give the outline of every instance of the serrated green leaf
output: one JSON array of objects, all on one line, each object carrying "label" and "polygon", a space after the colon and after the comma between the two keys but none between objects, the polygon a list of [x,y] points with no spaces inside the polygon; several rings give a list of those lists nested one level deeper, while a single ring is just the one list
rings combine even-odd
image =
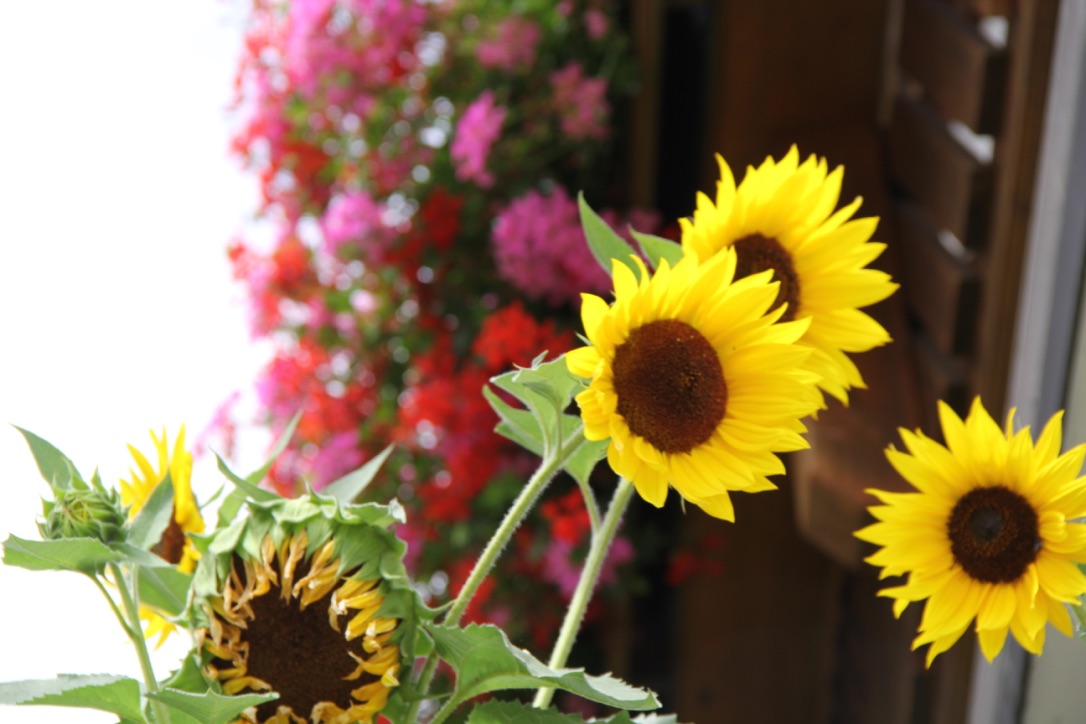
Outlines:
[{"label": "serrated green leaf", "polygon": [[139,512],[130,524],[127,539],[130,544],[141,549],[148,550],[161,541],[162,536],[174,515],[174,493],[172,479],[168,471],[163,480],[156,486]]},{"label": "serrated green leaf", "polygon": [[179,616],[186,607],[192,576],[173,567],[144,567],[140,566],[138,579],[140,602],[158,609],[169,616]]},{"label": "serrated green leaf", "polygon": [[649,234],[642,233],[630,228],[630,233],[638,243],[644,255],[654,269],[659,267],[661,259],[666,260],[672,268],[683,258],[684,253],[681,245],[669,239]]},{"label": "serrated green leaf", "polygon": [[536,417],[526,410],[514,408],[503,400],[487,384],[482,388],[484,396],[501,419],[495,429],[499,433],[537,455],[542,456],[544,446],[540,426]]},{"label": "serrated green leaf", "polygon": [[532,367],[520,368],[513,372],[512,382],[523,385],[551,403],[557,411],[564,410],[572,398],[572,392],[578,380],[570,373],[563,357],[547,362],[543,362],[543,354],[533,361]]},{"label": "serrated green leaf", "polygon": [[112,675],[61,675],[55,679],[18,681],[0,683],[0,704],[61,706],[96,709],[109,712],[129,720],[144,721],[140,706],[140,685],[135,679]]},{"label": "serrated green leaf", "polygon": [[25,429],[14,426],[23,436],[29,446],[38,468],[44,480],[52,486],[62,489],[73,487],[87,487],[82,485],[73,463],[58,449],[50,443]]},{"label": "serrated green leaf", "polygon": [[634,687],[610,675],[596,676],[588,675],[581,669],[551,669],[525,650],[513,646],[501,630],[491,625],[480,626],[473,624],[463,629],[440,626],[427,626],[426,630],[433,640],[437,654],[458,672],[452,700],[458,703],[488,692],[513,689],[557,688],[596,702],[621,709],[650,710],[658,707],[659,703],[652,692]]},{"label": "serrated green leaf", "polygon": [[270,454],[262,467],[252,473],[245,478],[247,482],[257,485],[262,482],[278,457],[285,449],[293,436],[302,415],[302,411],[300,409],[291,419],[276,442]]},{"label": "serrated green leaf", "polygon": [[333,497],[341,503],[350,503],[356,499],[372,481],[376,474],[392,452],[394,445],[389,445],[380,453],[359,468],[334,481],[319,492],[322,497]]},{"label": "serrated green leaf", "polygon": [[120,562],[126,558],[123,554],[92,538],[71,538],[59,540],[37,541],[23,539],[11,534],[3,544],[3,560],[6,564],[33,570],[66,570],[92,574],[100,570],[108,563]]},{"label": "serrated green leaf", "polygon": [[637,252],[600,217],[591,208],[585,199],[582,191],[578,195],[578,203],[583,231],[590,249],[597,261],[609,276],[612,274],[612,259],[617,260],[631,269],[636,279],[640,281],[641,271],[632,258]]},{"label": "serrated green leaf", "polygon": [[149,692],[148,697],[162,702],[168,706],[207,724],[226,724],[233,721],[244,709],[279,698],[277,694],[249,694],[233,696],[227,696],[210,691],[199,694],[167,688],[156,692]]},{"label": "serrated green leaf", "polygon": [[590,476],[598,462],[606,456],[609,439],[597,441],[582,440],[575,452],[567,458],[564,469],[582,485],[587,485]]},{"label": "serrated green leaf", "polygon": [[474,707],[467,719],[467,724],[584,724],[584,720],[581,716],[570,714],[564,714],[553,709],[537,709],[526,703],[506,701],[489,701]]},{"label": "serrated green leaf", "polygon": [[654,713],[640,714],[631,718],[627,712],[620,712],[609,718],[601,720],[593,719],[589,721],[593,724],[678,724],[677,716],[673,714],[658,714]]}]

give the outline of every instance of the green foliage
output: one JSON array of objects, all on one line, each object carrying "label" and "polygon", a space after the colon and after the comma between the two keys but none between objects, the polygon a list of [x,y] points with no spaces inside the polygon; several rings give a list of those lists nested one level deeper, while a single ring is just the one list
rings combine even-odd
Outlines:
[{"label": "green foliage", "polygon": [[638,243],[644,255],[652,268],[659,268],[661,260],[666,260],[670,266],[674,267],[683,257],[684,252],[681,245],[669,239],[639,232],[631,228],[630,233]]},{"label": "green foliage", "polygon": [[630,268],[636,279],[641,280],[641,270],[631,257],[637,256],[634,249],[620,236],[589,206],[582,191],[578,196],[578,202],[583,230],[589,247],[597,261],[610,276],[612,272],[612,260],[616,260]]},{"label": "green foliage", "polygon": [[147,550],[159,543],[173,516],[174,506],[174,489],[171,477],[168,472],[164,478],[155,488],[129,527],[128,538],[129,544]]},{"label": "green foliage", "polygon": [[154,699],[205,724],[226,724],[235,720],[244,709],[277,699],[278,694],[249,694],[233,696],[227,696],[211,691],[199,694],[167,688],[160,691],[148,693],[148,698]]},{"label": "green foliage", "polygon": [[106,564],[119,562],[125,559],[124,554],[106,545],[97,539],[87,538],[72,538],[59,540],[39,541],[26,540],[12,534],[3,544],[4,563],[30,570],[60,570],[75,571],[92,575],[102,570]]},{"label": "green foliage", "polygon": [[496,431],[543,458],[552,454],[563,459],[563,467],[583,486],[587,484],[588,477],[605,452],[606,443],[589,442],[583,437],[580,417],[564,412],[571,404],[574,392],[579,389],[579,383],[568,371],[563,357],[545,363],[540,355],[531,366],[502,374],[491,379],[492,384],[522,402],[526,409],[518,409],[507,403],[491,389],[484,388],[484,394],[500,418]]},{"label": "green foliage", "polygon": [[193,575],[184,573],[163,561],[164,565],[155,567],[141,566],[138,578],[139,596],[142,602],[159,610],[167,616],[179,616],[184,610],[187,604],[189,590]]},{"label": "green foliage", "polygon": [[321,496],[334,498],[344,504],[350,503],[358,498],[372,481],[393,450],[391,444],[362,466],[331,483],[320,491]]},{"label": "green foliage", "polygon": [[580,669],[551,669],[528,652],[513,645],[501,630],[491,625],[480,626],[473,624],[463,629],[440,626],[425,626],[432,639],[438,655],[456,670],[456,683],[450,700],[456,705],[484,693],[503,690],[553,687],[611,707],[638,710],[650,710],[659,707],[659,702],[652,692],[634,687],[610,675],[597,676],[587,675]]},{"label": "green foliage", "polygon": [[525,703],[504,701],[488,701],[473,708],[467,720],[467,724],[582,724],[585,720],[578,715],[568,714],[563,714],[552,709],[536,709]]},{"label": "green foliage", "polygon": [[[581,716],[574,714],[566,714],[550,709],[537,709],[525,703],[505,701],[489,701],[473,707],[466,724],[577,724],[586,722]],[[591,724],[677,724],[676,715],[641,714],[631,718],[627,712],[623,711],[605,719],[592,719],[586,721]]]},{"label": "green foliage", "polygon": [[66,456],[50,443],[30,432],[15,426],[27,441],[43,479],[54,489],[83,488],[87,487],[86,483],[81,480],[72,463]]},{"label": "green foliage", "polygon": [[135,680],[127,677],[97,674],[93,675],[60,675],[56,679],[7,682],[0,683],[0,704],[65,706],[97,709],[115,714],[125,721],[143,722],[143,715],[140,706],[140,684]]}]

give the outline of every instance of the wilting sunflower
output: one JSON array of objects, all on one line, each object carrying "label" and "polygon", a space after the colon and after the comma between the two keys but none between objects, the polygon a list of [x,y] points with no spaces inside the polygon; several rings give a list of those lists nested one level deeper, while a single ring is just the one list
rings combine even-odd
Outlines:
[{"label": "wilting sunflower", "polygon": [[869,508],[877,522],[857,532],[857,537],[883,547],[866,561],[882,568],[881,577],[909,574],[905,584],[885,589],[879,595],[894,598],[894,614],[899,617],[910,602],[926,600],[914,649],[928,643],[927,665],[959,639],[973,620],[982,651],[990,662],[1001,650],[1009,630],[1028,652],[1041,654],[1047,621],[1070,637],[1072,626],[1067,606],[1086,591],[1086,578],[1075,564],[1086,561],[1086,525],[1072,521],[1086,516],[1086,479],[1079,477],[1086,451],[1086,444],[1061,454],[1062,412],[1048,422],[1035,444],[1028,428],[1013,431],[1013,409],[1002,432],[977,398],[964,422],[944,402],[938,406],[946,447],[920,433],[900,432],[908,453],[891,448],[887,452],[890,463],[918,492],[896,493],[870,490],[884,504]]},{"label": "wilting sunflower", "polygon": [[[152,464],[135,446],[127,446],[137,466],[129,471],[131,480],[120,480],[122,504],[129,506],[129,518],[134,517],[142,508],[156,487],[169,472],[174,492],[173,515],[159,542],[152,548],[153,552],[176,566],[184,573],[192,573],[195,569],[198,555],[188,535],[203,532],[204,523],[191,488],[192,455],[185,447],[185,430],[182,426],[171,451],[165,429],[159,438],[152,429],[150,433],[154,445],[156,465]],[[159,646],[175,629],[174,624],[152,609],[145,606],[141,610],[141,616],[147,623],[147,638],[159,636]]]},{"label": "wilting sunflower", "polygon": [[776,488],[766,477],[785,471],[776,453],[806,448],[802,421],[820,402],[814,376],[802,368],[810,349],[794,344],[807,328],[807,321],[777,323],[785,308],[768,313],[777,295],[777,282],[769,283],[769,271],[733,282],[737,255],[728,250],[701,265],[689,254],[672,268],[664,261],[650,278],[640,260],[641,282],[625,264],[613,261],[615,301],[611,307],[595,295],[583,294],[582,318],[589,345],[565,355],[571,373],[591,379],[586,389],[577,395],[588,440],[610,439],[607,458],[614,470],[631,481],[643,499],[659,507],[665,502],[669,485],[714,517],[735,520],[729,491],[755,492]]},{"label": "wilting sunflower", "polygon": [[391,691],[399,685],[397,674],[413,645],[415,600],[401,562],[404,546],[386,528],[397,520],[398,510],[377,505],[346,506],[316,496],[251,505],[251,515],[210,538],[195,581],[198,643],[206,675],[221,686],[223,693],[276,692],[280,698],[245,712],[241,721],[280,724],[372,722],[386,706]]},{"label": "wilting sunflower", "polygon": [[699,192],[693,219],[680,219],[683,246],[704,261],[729,246],[738,253],[737,278],[770,269],[781,285],[776,303],[789,305],[782,320],[807,319],[811,322],[801,341],[813,349],[807,367],[820,376],[820,389],[847,404],[850,387],[864,388],[861,375],[847,354],[866,351],[891,341],[885,329],[860,309],[889,297],[898,287],[886,273],[864,267],[880,255],[886,245],[869,241],[877,226],[877,218],[849,219],[861,205],[861,198],[836,211],[844,171],[841,166],[828,173],[826,160],[811,156],[801,164],[795,145],[779,162],[769,157],[756,169],[750,168],[737,188],[729,165],[717,155],[721,175],[715,202]]}]

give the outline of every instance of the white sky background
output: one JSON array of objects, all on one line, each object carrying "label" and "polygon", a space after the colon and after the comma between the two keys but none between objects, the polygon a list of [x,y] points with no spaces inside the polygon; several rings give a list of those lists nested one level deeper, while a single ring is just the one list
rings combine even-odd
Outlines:
[{"label": "white sky background", "polygon": [[[35,523],[46,488],[22,439],[7,422],[34,431],[64,451],[86,477],[98,466],[105,481],[114,483],[129,470],[126,442],[149,449],[148,428],[167,426],[172,437],[184,422],[191,442],[231,391],[248,386],[265,356],[249,339],[239,290],[232,285],[224,248],[256,207],[256,181],[228,156],[229,120],[226,111],[247,3],[241,0],[129,0],[26,2],[0,3],[0,448],[0,536],[38,537]],[[0,565],[0,681],[51,677],[60,672],[140,674],[135,655],[93,584],[76,574],[31,572]],[[0,722],[111,722],[116,717],[84,710],[43,707],[1,707]],[[193,486],[205,499],[221,482],[207,461],[198,462]],[[258,464],[264,440],[250,437],[238,466],[246,473]],[[179,641],[156,654],[156,674],[173,667],[184,648]]]}]

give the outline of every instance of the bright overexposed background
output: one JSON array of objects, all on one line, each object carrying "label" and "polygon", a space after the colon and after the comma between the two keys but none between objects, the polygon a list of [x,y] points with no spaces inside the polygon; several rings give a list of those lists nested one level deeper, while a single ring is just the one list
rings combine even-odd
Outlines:
[{"label": "bright overexposed background", "polygon": [[[251,381],[265,354],[248,339],[240,293],[231,283],[224,247],[256,207],[256,184],[228,154],[228,105],[246,5],[242,0],[58,0],[0,3],[0,445],[0,536],[38,537],[35,521],[46,488],[22,439],[7,422],[33,431],[63,449],[86,477],[98,466],[106,483],[128,474],[127,442],[150,449],[149,428],[167,427],[172,437],[183,422],[191,441],[208,423],[218,404]],[[136,657],[98,592],[86,578],[68,573],[35,573],[0,565],[0,681],[52,677],[59,672],[139,674]],[[108,722],[117,719],[102,713],[46,707],[0,707],[0,722]],[[204,497],[220,485],[220,477],[205,460],[197,462],[194,487]],[[156,673],[164,674],[176,663],[186,643],[178,640],[156,652]],[[243,473],[258,464],[264,441],[251,434],[237,462]]]}]

